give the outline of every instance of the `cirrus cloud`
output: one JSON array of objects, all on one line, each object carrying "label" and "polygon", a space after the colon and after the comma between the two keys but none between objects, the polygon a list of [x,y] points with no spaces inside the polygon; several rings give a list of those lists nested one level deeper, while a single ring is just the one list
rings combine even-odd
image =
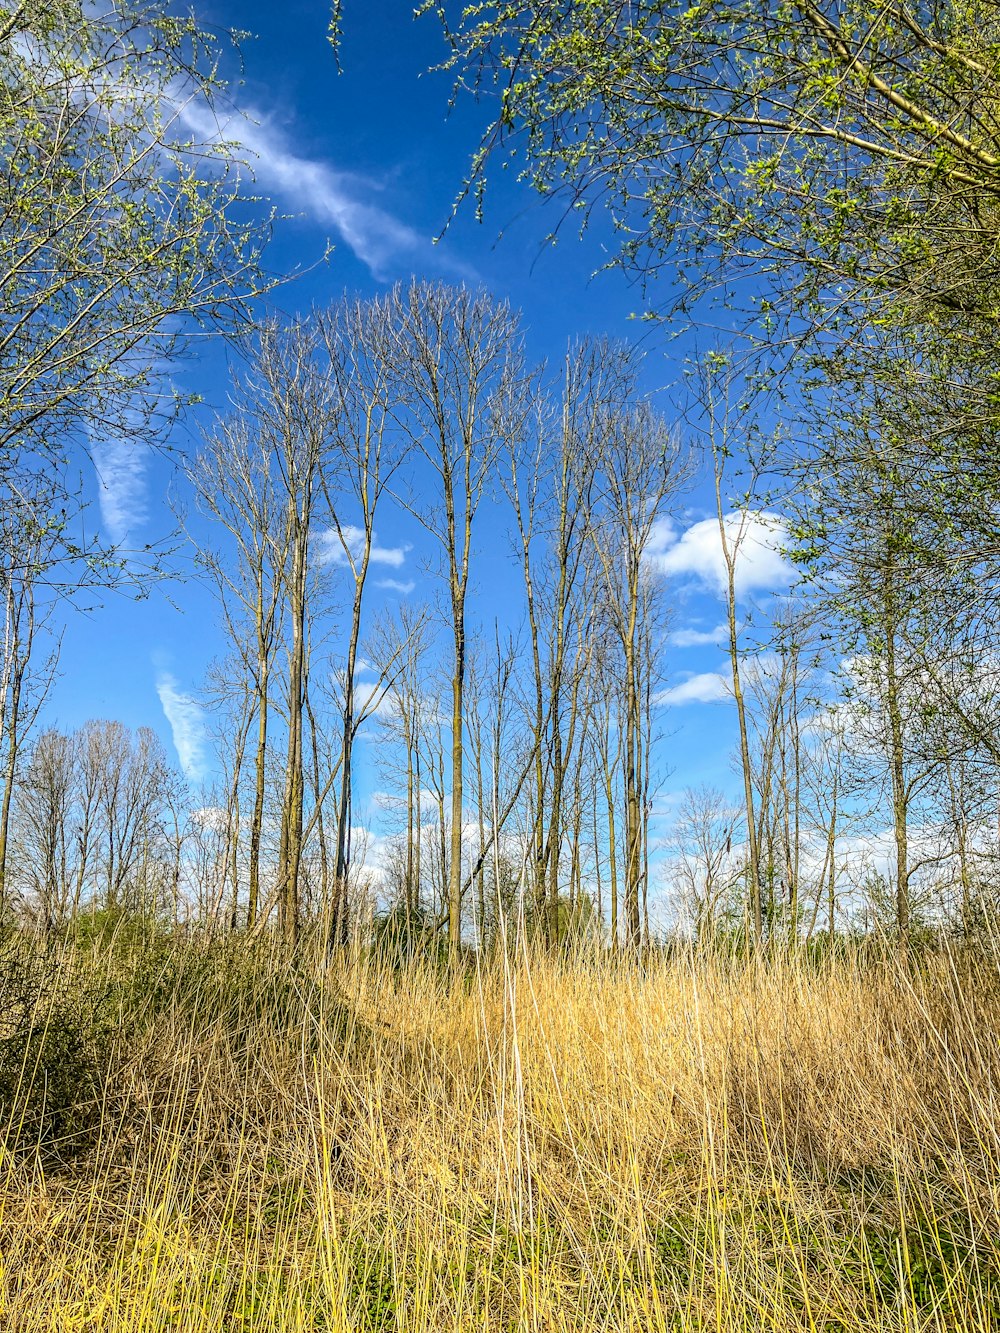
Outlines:
[{"label": "cirrus cloud", "polygon": [[165,716],[171,730],[174,747],[184,775],[190,782],[197,783],[205,779],[207,767],[206,747],[207,742],[204,711],[201,705],[189,694],[181,690],[175,677],[168,672],[163,671],[157,676],[156,689]]}]

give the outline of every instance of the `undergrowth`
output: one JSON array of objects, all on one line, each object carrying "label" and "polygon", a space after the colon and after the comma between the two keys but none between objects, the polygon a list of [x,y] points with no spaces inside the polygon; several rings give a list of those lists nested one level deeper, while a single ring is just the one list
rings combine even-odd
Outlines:
[{"label": "undergrowth", "polygon": [[467,960],[461,971],[383,954],[289,959],[263,941],[181,939],[130,931],[47,945],[9,933],[0,946],[0,1324],[19,1333],[79,1330],[499,1330],[992,1330],[1000,1328],[1000,1121],[998,1115],[1000,987],[995,959],[929,954],[911,965],[870,957],[744,961],[677,955],[634,964],[591,954]]}]

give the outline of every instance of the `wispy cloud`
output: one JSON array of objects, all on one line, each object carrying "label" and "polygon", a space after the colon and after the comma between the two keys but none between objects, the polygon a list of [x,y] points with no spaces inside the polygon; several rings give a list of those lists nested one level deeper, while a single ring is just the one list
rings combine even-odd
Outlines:
[{"label": "wispy cloud", "polygon": [[413,592],[416,585],[414,580],[404,581],[389,578],[377,580],[376,586],[381,589],[398,593],[403,596],[406,596]]},{"label": "wispy cloud", "polygon": [[[322,532],[317,537],[320,562],[325,564],[344,565],[348,563],[347,551],[356,562],[362,555],[365,535],[361,528],[351,525],[342,525],[339,534],[333,527]],[[382,565],[397,569],[403,566],[410,546],[387,547],[380,545],[375,533],[369,561],[375,565]],[[390,585],[394,582],[390,580],[380,586]]]},{"label": "wispy cloud", "polygon": [[189,781],[196,783],[202,781],[206,775],[207,764],[206,753],[206,732],[204,710],[192,696],[179,689],[176,679],[169,672],[161,671],[157,676],[156,688],[164,714],[171,729],[173,742],[182,770]]},{"label": "wispy cloud", "polygon": [[[728,545],[736,554],[735,582],[738,595],[787,587],[795,577],[795,570],[781,551],[788,535],[780,514],[763,511],[731,511],[723,516]],[[659,523],[646,554],[648,563],[666,577],[690,576],[715,593],[723,594],[727,585],[727,571],[717,518],[713,517],[696,522],[679,534],[668,519]]]},{"label": "wispy cloud", "polygon": [[115,546],[125,546],[148,519],[147,470],[150,452],[145,445],[124,439],[112,439],[91,443],[90,451],[96,473],[102,527]]},{"label": "wispy cloud", "polygon": [[728,632],[727,626],[723,624],[709,630],[701,630],[694,628],[682,628],[671,633],[668,638],[668,642],[673,646],[681,648],[718,645],[723,642]]},{"label": "wispy cloud", "polygon": [[[255,108],[246,108],[246,115],[234,114],[229,120],[220,120],[206,105],[191,101],[178,104],[176,116],[202,142],[232,144],[234,157],[250,157],[255,183],[306,214],[312,222],[330,227],[377,279],[388,279],[418,256],[428,259],[434,253],[432,240],[364,197],[377,190],[377,184],[358,175],[337,170],[330,164],[296,153],[285,134],[271,119]],[[440,255],[435,266],[443,267]]]},{"label": "wispy cloud", "polygon": [[[249,163],[255,185],[296,209],[320,226],[330,227],[377,279],[388,279],[411,267],[414,259],[432,260],[436,268],[469,274],[466,267],[439,253],[430,234],[424,235],[369,199],[380,185],[358,174],[340,171],[326,162],[297,153],[285,132],[261,109],[249,106],[221,116],[220,108],[193,94],[190,83],[180,79],[151,86],[137,81],[123,62],[102,62],[81,81],[75,95],[99,118],[114,118],[117,106],[159,104],[171,128],[167,140],[183,156],[183,136],[190,135],[199,170],[212,170],[213,160],[198,152],[200,145],[225,146],[215,166],[225,166],[225,152],[238,171]],[[21,41],[20,56],[38,60],[38,50]]]},{"label": "wispy cloud", "polygon": [[721,671],[697,673],[675,686],[659,692],[655,699],[656,704],[664,706],[675,706],[696,703],[709,703],[723,701],[732,697],[731,677]]}]

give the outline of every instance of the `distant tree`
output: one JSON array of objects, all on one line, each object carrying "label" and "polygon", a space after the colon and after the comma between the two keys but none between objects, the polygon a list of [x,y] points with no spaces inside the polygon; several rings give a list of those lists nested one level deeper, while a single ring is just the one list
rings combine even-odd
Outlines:
[{"label": "distant tree", "polygon": [[746,866],[750,925],[756,946],[763,944],[764,932],[763,872],[750,749],[751,733],[745,690],[741,636],[745,628],[744,611],[738,600],[738,569],[746,554],[745,545],[754,535],[756,475],[742,479],[747,483],[741,495],[734,497],[727,488],[733,485],[735,468],[749,468],[755,473],[749,458],[753,429],[750,400],[740,395],[741,384],[730,355],[713,351],[698,365],[695,383],[699,430],[711,461],[713,494],[724,573],[723,597],[726,610],[726,640],[732,693],[736,711],[740,767],[743,785],[747,849]]},{"label": "distant tree", "polygon": [[726,918],[732,918],[734,893],[743,876],[742,847],[733,840],[739,829],[740,815],[717,788],[703,786],[685,789],[669,835],[669,844],[672,854],[672,877],[680,895],[682,908],[691,925],[697,943],[711,946]]},{"label": "distant tree", "polygon": [[550,942],[556,943],[561,889],[561,859],[567,833],[566,818],[575,796],[570,790],[571,775],[581,759],[588,701],[587,680],[595,655],[596,605],[602,580],[592,544],[597,502],[601,441],[610,409],[628,395],[634,370],[632,353],[623,345],[585,339],[569,351],[562,371],[560,399],[554,404],[543,398],[532,457],[512,455],[506,487],[514,510],[524,583],[533,676],[532,722],[535,750],[532,876],[539,913]]},{"label": "distant tree", "polygon": [[[405,827],[398,855],[393,864],[397,891],[394,900],[409,920],[417,921],[424,909],[422,859],[424,816],[423,785],[426,761],[427,700],[426,659],[430,636],[427,611],[403,601],[397,616],[380,619],[371,638],[370,650],[377,664],[396,662],[399,666],[390,676],[385,705],[380,717],[379,738],[384,742],[379,767],[396,783],[402,778]],[[398,748],[402,754],[401,761],[391,762],[386,753],[393,754]]]},{"label": "distant tree", "polygon": [[[285,603],[282,593],[287,541],[282,486],[273,455],[273,440],[256,424],[254,398],[245,388],[237,386],[233,413],[220,420],[205,434],[202,449],[184,466],[185,479],[193,492],[196,509],[210,524],[206,533],[184,519],[187,533],[195,549],[195,564],[209,581],[219,605],[227,638],[232,646],[235,671],[215,672],[213,683],[227,698],[235,694],[246,726],[253,726],[253,791],[249,821],[247,865],[248,886],[247,927],[254,928],[262,901],[261,878],[264,835],[267,754],[278,672],[276,661],[284,625]],[[243,766],[241,746],[239,763],[233,764],[230,804],[236,805]]]},{"label": "distant tree", "polygon": [[297,321],[286,328],[273,321],[261,328],[246,390],[252,401],[252,427],[259,433],[278,496],[279,563],[274,568],[282,603],[286,665],[285,700],[286,757],[284,766],[276,879],[279,925],[285,939],[296,944],[300,926],[299,879],[305,847],[306,736],[314,623],[316,617],[317,537],[325,516],[324,470],[329,464],[337,407],[335,387],[318,328],[313,321]]},{"label": "distant tree", "polygon": [[21,865],[20,879],[27,895],[36,901],[41,921],[54,927],[65,925],[79,906],[73,873],[78,852],[74,837],[73,816],[77,798],[76,749],[73,738],[54,729],[40,732],[35,740],[18,789],[14,812],[14,836]]},{"label": "distant tree", "polygon": [[[330,939],[346,940],[348,923],[349,844],[354,744],[360,725],[377,701],[379,688],[369,691],[366,699],[358,700],[356,681],[366,591],[376,537],[376,517],[402,459],[403,437],[394,425],[400,414],[405,372],[397,363],[400,352],[398,303],[393,296],[364,303],[345,300],[317,318],[322,353],[328,363],[333,431],[319,481],[325,495],[331,551],[349,573],[349,625],[342,669],[339,781],[336,825],[335,890]],[[385,663],[385,671],[395,671],[401,662],[398,654]]]},{"label": "distant tree", "polygon": [[638,949],[642,933],[641,907],[648,867],[650,713],[660,637],[656,630],[656,604],[660,593],[648,563],[655,527],[690,476],[690,461],[677,433],[645,403],[627,399],[605,407],[597,436],[599,505],[590,540],[600,579],[600,613],[607,621],[621,668],[619,722],[622,734],[621,762],[624,827],[624,876],[622,890],[626,945]]}]

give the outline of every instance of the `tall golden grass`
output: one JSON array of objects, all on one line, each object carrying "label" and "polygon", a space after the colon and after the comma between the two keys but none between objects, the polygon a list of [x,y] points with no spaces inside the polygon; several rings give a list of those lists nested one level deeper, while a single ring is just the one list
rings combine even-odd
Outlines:
[{"label": "tall golden grass", "polygon": [[[14,950],[36,987],[9,982],[2,1057],[20,1064],[2,1103],[7,1128],[0,1172],[0,1325],[24,1333],[100,1330],[545,1330],[994,1330],[1000,1327],[1000,980],[996,960],[932,955],[914,964],[857,959],[744,961],[690,957],[655,958],[642,967],[591,955],[499,957],[456,973],[363,957],[305,964],[225,945],[162,943],[68,948],[41,964]],[[76,1072],[71,1096],[60,1082],[60,1057]]]}]

